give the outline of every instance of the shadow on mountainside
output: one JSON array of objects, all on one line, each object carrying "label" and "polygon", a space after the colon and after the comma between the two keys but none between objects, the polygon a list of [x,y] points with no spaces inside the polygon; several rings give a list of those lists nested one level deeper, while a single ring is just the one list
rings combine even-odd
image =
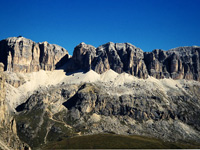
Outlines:
[{"label": "shadow on mountainside", "polygon": [[7,44],[5,40],[3,40],[2,42],[1,40],[0,49],[0,63],[1,61],[4,65],[4,71],[8,70],[7,69],[8,63],[8,56],[10,52],[12,57],[13,57],[14,53],[14,52],[12,48],[7,48],[9,47],[5,46]]}]

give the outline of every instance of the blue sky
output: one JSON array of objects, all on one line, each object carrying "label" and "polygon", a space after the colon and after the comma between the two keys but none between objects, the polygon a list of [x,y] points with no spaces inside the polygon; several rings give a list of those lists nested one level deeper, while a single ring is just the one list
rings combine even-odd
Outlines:
[{"label": "blue sky", "polygon": [[65,48],[72,54],[74,47],[83,41],[96,47],[111,41],[120,43],[129,42],[145,51],[151,51],[154,49],[161,49],[168,50],[168,49],[180,46],[189,46],[196,45],[200,46],[200,0],[0,0],[0,30],[1,28],[0,39],[4,39],[8,37],[17,36],[21,35],[36,42],[48,41],[50,43],[59,45]]}]

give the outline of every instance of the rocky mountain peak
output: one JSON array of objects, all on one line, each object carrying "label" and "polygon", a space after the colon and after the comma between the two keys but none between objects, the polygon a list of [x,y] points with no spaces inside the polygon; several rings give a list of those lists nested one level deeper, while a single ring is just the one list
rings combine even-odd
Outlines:
[{"label": "rocky mountain peak", "polygon": [[74,48],[73,56],[74,55],[76,55],[76,53],[80,53],[80,55],[83,55],[89,51],[91,51],[89,52],[95,51],[96,48],[94,46],[86,44],[83,42],[82,42]]},{"label": "rocky mountain peak", "polygon": [[94,58],[96,54],[96,48],[94,46],[86,44],[82,42],[83,43],[81,43],[77,46],[75,47],[72,58],[78,69],[83,69],[87,71],[91,69],[91,63]]},{"label": "rocky mountain peak", "polygon": [[86,45],[86,43],[82,42],[78,45]]},{"label": "rocky mountain peak", "polygon": [[67,50],[55,44],[49,44],[48,42],[36,43],[31,40],[27,39],[23,37],[12,37],[7,39],[0,41],[0,51],[1,53],[0,60],[4,65],[4,70],[15,72],[28,72],[39,71],[40,69],[47,70],[53,70],[56,68],[64,68],[67,73],[69,72],[81,70],[86,72],[92,69],[98,73],[103,73],[108,70],[111,69],[119,73],[125,72],[140,78],[147,78],[149,75],[160,79],[164,78],[183,79],[196,80],[200,81],[200,70],[199,65],[200,47],[196,46],[192,46],[180,47],[176,48],[166,51],[160,49],[156,49],[151,52],[144,52],[139,48],[129,43],[117,43],[109,42],[100,46],[96,48],[94,46],[86,44],[83,42],[78,45],[74,48],[73,56],[69,57]]},{"label": "rocky mountain peak", "polygon": [[117,43],[109,42],[96,48],[90,45],[82,43],[75,47],[74,52],[72,57],[73,63],[72,63],[79,67],[73,67],[72,68],[70,64],[70,70],[66,65],[66,72],[71,71],[82,70],[87,71],[92,69],[98,73],[102,73],[110,69],[111,69],[119,73],[125,72],[138,77],[143,78],[147,78],[149,75],[159,79],[163,78],[184,79],[190,79],[199,80],[199,57],[200,47],[181,47],[173,49],[166,51],[160,49],[156,49],[151,52],[144,52],[140,49],[129,43]]},{"label": "rocky mountain peak", "polygon": [[[117,43],[109,42],[96,48],[90,45],[84,44],[82,43],[75,47],[74,52],[72,58],[73,63],[76,64],[75,70],[79,69],[87,71],[91,69],[92,69],[98,73],[102,73],[110,69],[112,69],[118,73],[127,72],[133,75],[135,75],[144,78],[146,77],[146,69],[144,63],[142,59],[144,58],[142,50],[128,43]],[[66,71],[70,70],[70,71],[74,70],[70,67],[66,66]]]},{"label": "rocky mountain peak", "polygon": [[11,37],[4,40],[0,41],[0,51],[1,55],[0,58],[0,62],[1,62],[5,65],[4,70],[15,72],[31,72],[38,71],[41,69],[47,70],[51,70],[55,69],[55,65],[57,64],[60,59],[68,53],[65,49],[59,46],[52,44],[47,43],[49,42],[37,43],[33,42],[33,41],[23,37]]},{"label": "rocky mountain peak", "polygon": [[102,45],[99,47],[103,46],[101,47],[107,48],[115,46],[115,43],[111,42],[109,42],[107,43]]}]

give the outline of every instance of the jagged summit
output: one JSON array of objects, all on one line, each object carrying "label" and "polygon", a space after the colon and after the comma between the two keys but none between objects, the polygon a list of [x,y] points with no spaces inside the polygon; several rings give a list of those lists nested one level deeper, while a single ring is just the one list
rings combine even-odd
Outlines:
[{"label": "jagged summit", "polygon": [[90,45],[90,46],[86,44],[82,45],[79,44],[75,49],[72,57],[70,61],[72,65],[65,65],[65,71],[68,72],[77,70],[83,70],[87,71],[92,69],[98,73],[102,73],[110,69],[111,69],[119,73],[125,72],[140,78],[147,78],[149,75],[159,79],[163,78],[184,79],[189,79],[200,80],[199,73],[200,72],[199,67],[199,59],[200,47],[181,47],[173,49],[166,51],[160,49],[156,49],[151,52],[144,52],[140,49],[129,43],[116,43],[110,42],[100,46],[96,48]]},{"label": "jagged summit", "polygon": [[200,47],[198,46],[186,46],[182,47],[179,47],[171,49],[166,52],[171,53],[175,53],[181,56],[190,55],[192,55],[199,51]]},{"label": "jagged summit", "polygon": [[166,51],[159,49],[154,50],[151,52],[144,52],[140,49],[129,43],[117,43],[109,42],[98,47],[97,48],[91,45],[86,44],[83,42],[76,46],[73,53],[73,57],[70,57],[67,51],[63,48],[57,45],[53,44],[49,44],[48,42],[36,43],[31,40],[27,39],[23,37],[12,37],[7,39],[0,41],[0,50],[1,54],[0,58],[0,62],[3,62],[5,66],[5,70],[17,72],[30,72],[37,71],[41,69],[46,70],[52,70],[56,68],[60,68],[64,69],[67,73],[72,72],[79,70],[82,70],[86,72],[92,69],[93,70],[100,74],[110,69],[111,69],[119,73],[125,72],[140,78],[147,78],[149,75],[159,79],[164,78],[183,79],[196,80],[200,81],[200,72],[199,63],[200,47],[196,46],[179,47]]}]

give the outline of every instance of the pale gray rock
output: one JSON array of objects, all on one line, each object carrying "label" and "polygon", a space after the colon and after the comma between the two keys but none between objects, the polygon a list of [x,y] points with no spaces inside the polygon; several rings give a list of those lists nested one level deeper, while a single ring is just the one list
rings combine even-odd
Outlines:
[{"label": "pale gray rock", "polygon": [[45,42],[39,44],[34,42],[33,41],[20,36],[21,37],[13,37],[0,41],[0,54],[1,52],[0,60],[4,65],[4,70],[6,71],[17,72],[21,72],[25,73],[39,71],[40,69],[47,70],[54,70],[56,65],[60,60],[63,57],[69,53],[63,48],[59,46]]},{"label": "pale gray rock", "polygon": [[68,59],[68,52],[63,48],[59,46],[54,44],[50,44],[47,42],[42,42],[44,43],[39,43],[40,53],[40,59],[39,57],[40,65],[40,69],[52,71],[50,70],[54,70],[56,65],[62,58],[67,56]]},{"label": "pale gray rock", "polygon": [[97,48],[93,47],[93,46],[82,43],[75,47],[72,58],[70,57],[67,51],[63,48],[57,45],[46,42],[40,43],[36,43],[31,40],[27,39],[23,37],[13,37],[0,41],[0,60],[4,65],[4,70],[15,72],[31,72],[38,71],[41,69],[45,70],[64,69],[68,73],[80,71],[84,71],[86,72],[92,69],[93,70],[100,74],[110,69],[114,70],[116,72],[121,73],[125,72],[140,78],[147,78],[149,75],[159,79],[172,77],[170,78],[175,79],[182,79],[195,80],[200,81],[200,72],[199,61],[200,47],[196,46],[186,47],[180,47],[176,48],[166,51],[158,49],[151,52],[145,52],[129,43],[114,43],[110,42],[106,44],[102,45]]},{"label": "pale gray rock", "polygon": [[199,78],[200,71],[199,66],[199,59],[200,47],[194,46],[190,46],[192,47],[180,47],[172,49],[168,51],[159,50],[155,50],[152,52],[145,52],[144,55],[144,60],[148,70],[149,75],[158,78],[158,79],[163,78],[168,78],[170,77],[174,79],[182,79],[195,80],[200,81]]}]

